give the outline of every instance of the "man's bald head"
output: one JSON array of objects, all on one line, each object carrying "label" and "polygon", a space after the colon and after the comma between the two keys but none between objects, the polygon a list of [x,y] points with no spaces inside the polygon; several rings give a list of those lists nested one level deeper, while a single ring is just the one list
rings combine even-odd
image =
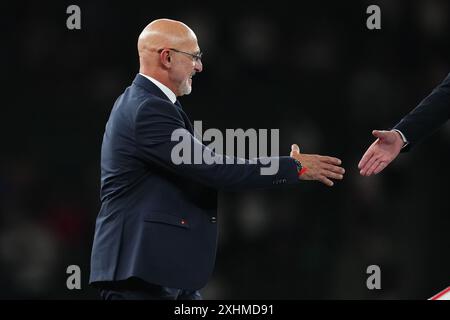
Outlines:
[{"label": "man's bald head", "polygon": [[138,39],[138,50],[141,63],[147,63],[150,57],[149,52],[156,51],[162,48],[182,48],[186,46],[192,46],[192,42],[197,43],[197,39],[195,33],[185,24],[179,21],[168,19],[159,19],[153,21],[144,28]]},{"label": "man's bald head", "polygon": [[200,58],[200,50],[195,33],[189,27],[183,23],[178,21],[167,19],[158,19],[147,25],[141,33],[138,40],[138,48],[140,64],[140,68],[139,72],[155,79],[169,88],[178,96],[190,93],[192,88],[192,78],[196,73],[201,72],[203,67]]}]

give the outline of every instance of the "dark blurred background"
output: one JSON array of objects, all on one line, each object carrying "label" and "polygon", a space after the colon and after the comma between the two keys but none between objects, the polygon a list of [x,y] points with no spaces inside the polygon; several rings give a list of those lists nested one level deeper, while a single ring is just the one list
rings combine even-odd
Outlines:
[{"label": "dark blurred background", "polygon": [[[202,292],[206,299],[426,299],[450,285],[450,210],[449,201],[450,125],[445,125],[410,153],[402,155],[378,177],[360,177],[357,168],[358,160],[373,140],[372,129],[389,129],[444,79],[450,70],[450,5],[446,0],[386,1],[310,1],[297,3],[277,1],[269,5],[226,2],[79,1],[71,2],[5,2],[1,4],[2,47],[0,55],[3,74],[2,91],[0,182],[0,299],[97,299],[97,292],[88,286],[90,252],[99,201],[100,146],[105,125],[114,101],[131,82],[138,71],[136,43],[140,31],[153,19],[165,17],[183,21],[195,31],[204,54],[204,71],[194,78],[193,93],[180,99],[191,120],[203,120],[203,128],[280,128],[280,154],[288,155],[292,143],[299,144],[302,152],[332,155],[342,158],[347,172],[345,179],[330,189],[316,182],[274,190],[222,193],[219,198],[220,238],[216,267],[212,278]],[[82,269],[82,290],[66,289],[66,267],[75,264]],[[366,7],[375,3],[381,7],[381,30],[367,30]],[[73,3],[81,7],[81,30],[68,30],[66,8]],[[381,268],[381,290],[368,290],[366,268],[373,263]]]}]

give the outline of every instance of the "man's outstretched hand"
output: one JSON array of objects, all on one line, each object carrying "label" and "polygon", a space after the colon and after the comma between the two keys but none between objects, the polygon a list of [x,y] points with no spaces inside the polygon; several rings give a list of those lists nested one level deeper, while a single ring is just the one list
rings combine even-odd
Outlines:
[{"label": "man's outstretched hand", "polygon": [[298,177],[302,180],[316,180],[321,182],[330,187],[335,184],[329,179],[341,180],[343,179],[343,175],[345,172],[344,168],[340,167],[342,161],[337,158],[326,156],[306,154],[301,154],[298,145],[294,144],[291,147],[291,151],[290,156],[300,162],[303,168],[306,168],[306,171]]},{"label": "man's outstretched hand", "polygon": [[384,131],[375,130],[371,133],[377,138],[367,150],[360,161],[358,167],[360,170],[360,174],[364,176],[368,176],[379,173],[391,163],[398,155],[403,147],[404,143],[399,133],[394,130]]}]

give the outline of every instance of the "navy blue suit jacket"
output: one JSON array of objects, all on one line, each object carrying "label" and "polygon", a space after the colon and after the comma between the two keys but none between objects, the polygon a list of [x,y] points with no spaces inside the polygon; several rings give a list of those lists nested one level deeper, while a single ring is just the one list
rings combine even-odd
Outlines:
[{"label": "navy blue suit jacket", "polygon": [[131,85],[116,101],[106,125],[101,152],[101,208],[97,217],[92,251],[90,283],[117,281],[137,277],[149,283],[175,288],[195,290],[204,286],[212,272],[215,260],[217,237],[217,191],[223,189],[240,189],[299,183],[295,162],[289,157],[280,157],[278,174],[273,175],[260,175],[260,169],[262,165],[259,161],[242,164],[174,164],[171,159],[171,151],[178,141],[170,141],[173,130],[182,128],[191,143],[199,145],[204,151],[205,146],[193,137],[192,125],[179,103],[173,104],[163,92],[149,80],[138,74]]},{"label": "navy blue suit jacket", "polygon": [[448,74],[447,78],[437,87],[412,111],[401,120],[393,129],[398,129],[404,134],[409,143],[402,151],[406,151],[438,128],[450,118],[450,74]]}]

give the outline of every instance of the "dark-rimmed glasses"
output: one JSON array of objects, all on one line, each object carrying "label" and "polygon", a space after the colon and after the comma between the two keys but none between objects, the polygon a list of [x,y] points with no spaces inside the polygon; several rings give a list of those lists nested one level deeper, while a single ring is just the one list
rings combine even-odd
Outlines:
[{"label": "dark-rimmed glasses", "polygon": [[[191,57],[192,57],[195,62],[201,62],[202,57],[203,53],[201,52],[195,53],[191,53],[183,51],[173,48],[165,48],[168,50],[170,50],[187,55]],[[159,53],[160,53],[165,49],[159,49],[158,52]]]}]

